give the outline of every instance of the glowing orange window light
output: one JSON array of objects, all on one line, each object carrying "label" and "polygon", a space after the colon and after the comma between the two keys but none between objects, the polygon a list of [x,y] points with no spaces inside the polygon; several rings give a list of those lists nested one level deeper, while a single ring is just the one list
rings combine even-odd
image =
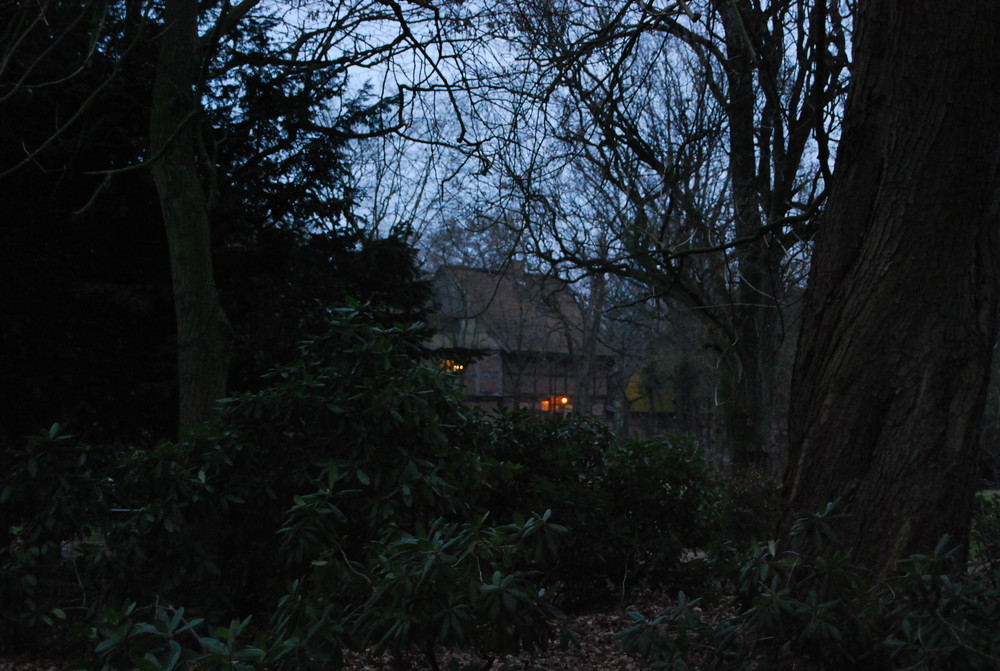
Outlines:
[{"label": "glowing orange window light", "polygon": [[440,362],[441,368],[447,372],[452,373],[458,373],[464,370],[464,365],[454,360],[449,359],[445,359]]}]

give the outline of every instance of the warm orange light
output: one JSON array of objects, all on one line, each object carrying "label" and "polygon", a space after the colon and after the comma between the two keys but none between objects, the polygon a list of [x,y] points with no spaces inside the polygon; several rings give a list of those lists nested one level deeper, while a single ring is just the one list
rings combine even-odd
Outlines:
[{"label": "warm orange light", "polygon": [[542,412],[546,412],[561,413],[572,409],[570,398],[567,396],[553,396],[546,399],[539,400],[539,406]]},{"label": "warm orange light", "polygon": [[441,368],[450,373],[458,373],[464,370],[464,365],[460,363],[450,359],[445,359],[440,362]]}]

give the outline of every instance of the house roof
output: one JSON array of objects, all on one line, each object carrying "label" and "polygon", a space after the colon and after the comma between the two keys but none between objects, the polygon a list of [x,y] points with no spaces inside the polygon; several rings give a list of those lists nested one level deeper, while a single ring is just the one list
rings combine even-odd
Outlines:
[{"label": "house roof", "polygon": [[[540,352],[572,355],[581,353],[584,328],[583,312],[568,284],[562,280],[544,275],[524,272],[523,268],[513,265],[502,272],[456,266],[442,266],[434,275],[435,300],[438,307],[430,322],[438,331],[430,344],[432,349],[458,349],[515,352]],[[607,348],[599,347],[598,354],[609,355]]]}]

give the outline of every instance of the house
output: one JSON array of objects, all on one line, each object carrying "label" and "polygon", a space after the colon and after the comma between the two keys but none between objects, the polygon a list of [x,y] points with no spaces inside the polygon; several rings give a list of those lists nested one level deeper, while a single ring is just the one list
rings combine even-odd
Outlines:
[{"label": "house", "polygon": [[523,265],[513,263],[502,272],[457,266],[441,266],[433,277],[436,309],[429,322],[436,332],[428,345],[445,368],[459,376],[469,403],[489,409],[519,408],[543,414],[581,412],[609,420],[615,411],[611,393],[616,360],[609,349],[599,343],[578,300],[566,282],[546,275],[525,272]]}]

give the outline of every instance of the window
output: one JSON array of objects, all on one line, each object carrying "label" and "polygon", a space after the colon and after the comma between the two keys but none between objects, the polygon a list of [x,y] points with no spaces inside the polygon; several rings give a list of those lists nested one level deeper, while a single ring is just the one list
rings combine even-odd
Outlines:
[{"label": "window", "polygon": [[440,367],[448,373],[459,374],[464,370],[464,364],[451,359],[445,359],[440,361]]},{"label": "window", "polygon": [[562,412],[567,412],[573,409],[571,399],[567,396],[554,396],[540,401],[540,410],[543,412],[551,412],[555,413]]}]

